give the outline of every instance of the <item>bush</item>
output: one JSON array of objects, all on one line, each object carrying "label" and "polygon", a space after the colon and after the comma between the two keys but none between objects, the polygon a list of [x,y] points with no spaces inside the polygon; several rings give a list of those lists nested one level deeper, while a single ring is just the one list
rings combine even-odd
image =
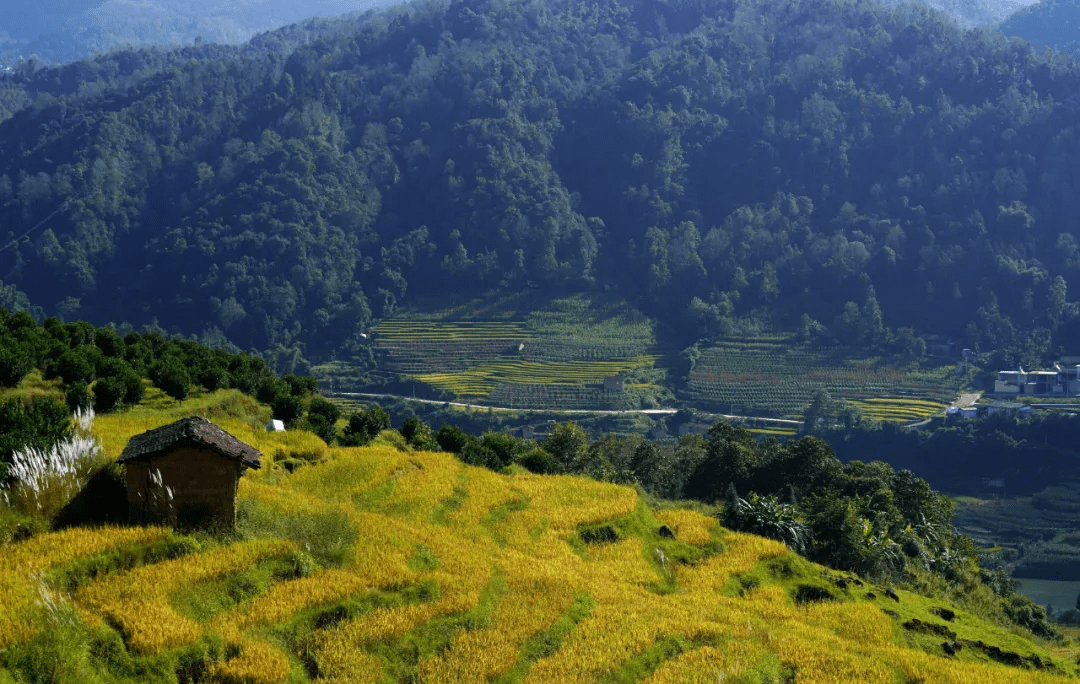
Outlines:
[{"label": "bush", "polygon": [[468,443],[476,440],[459,427],[449,424],[443,424],[436,434],[436,440],[442,450],[451,453],[460,454]]},{"label": "bush", "polygon": [[70,411],[75,412],[79,410],[84,410],[91,408],[91,400],[86,381],[80,380],[69,386],[66,393],[66,403]]},{"label": "bush", "polygon": [[95,412],[100,413],[108,413],[119,407],[123,402],[125,391],[123,384],[116,378],[107,377],[100,379],[95,383],[93,388],[94,394],[93,407]]},{"label": "bush", "polygon": [[390,428],[391,420],[389,415],[377,404],[367,409],[362,409],[356,412],[351,416],[342,436],[341,443],[348,446],[359,446],[366,445],[382,431]]},{"label": "bush", "polygon": [[552,474],[558,472],[558,467],[553,457],[547,452],[542,449],[537,448],[519,457],[518,462],[525,468],[531,472],[538,474]]},{"label": "bush", "polygon": [[291,395],[278,395],[271,403],[274,418],[282,420],[288,426],[294,426],[303,414],[303,407],[302,400],[298,397]]},{"label": "bush", "polygon": [[307,422],[312,431],[329,444],[334,438],[336,434],[336,423],[342,413],[336,404],[316,395],[312,400],[308,410]]},{"label": "bush", "polygon": [[0,350],[0,386],[9,387],[16,387],[31,369],[29,354],[25,349],[19,348]]},{"label": "bush", "polygon": [[152,368],[150,376],[153,383],[170,397],[179,401],[187,397],[191,383],[191,378],[181,361],[173,356],[165,360],[161,361]]},{"label": "bush", "polygon": [[55,363],[55,375],[59,376],[68,385],[80,380],[90,383],[95,379],[96,371],[96,364],[88,352],[86,346],[73,349],[70,349],[62,354]]},{"label": "bush", "polygon": [[434,451],[438,449],[439,445],[435,438],[435,434],[431,428],[418,417],[413,416],[405,420],[400,430],[402,435],[414,449],[424,451]]},{"label": "bush", "polygon": [[0,403],[0,461],[8,461],[14,452],[29,447],[40,449],[46,449],[70,435],[71,417],[65,405],[46,397],[35,397],[28,404],[14,398]]}]

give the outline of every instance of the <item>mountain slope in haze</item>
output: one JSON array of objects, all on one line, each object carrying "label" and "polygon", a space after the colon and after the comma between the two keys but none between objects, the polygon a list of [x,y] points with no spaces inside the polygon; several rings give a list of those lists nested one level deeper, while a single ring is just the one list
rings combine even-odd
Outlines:
[{"label": "mountain slope in haze", "polygon": [[[1033,4],[1032,0],[917,0],[920,4],[944,13],[958,23],[961,27],[968,28],[980,27],[993,25],[1025,7]],[[902,0],[882,0],[886,4],[896,6],[902,4]]]},{"label": "mountain slope in haze", "polygon": [[366,10],[386,2],[375,0],[318,0],[314,2],[291,0],[189,0],[183,3],[161,2],[157,0],[76,0],[72,2],[16,0],[7,0],[0,12],[0,64],[14,62],[17,57],[35,55],[49,62],[65,62],[122,48],[149,46],[182,46],[200,42],[227,44],[241,43],[256,34],[317,17],[333,17]]},{"label": "mountain slope in haze", "polygon": [[1039,49],[1050,47],[1059,52],[1067,52],[1080,57],[1080,4],[1074,0],[1046,0],[1018,11],[1007,18],[1001,25],[1001,29],[1006,35],[1019,37],[1029,41]]},{"label": "mountain slope in haze", "polygon": [[315,358],[348,353],[372,321],[423,295],[525,289],[610,291],[636,303],[682,343],[746,328],[785,327],[821,341],[885,347],[898,327],[945,333],[973,348],[1006,350],[1005,362],[1038,363],[1074,337],[1078,311],[1067,286],[1077,281],[1079,196],[1074,191],[1080,68],[1041,59],[1028,47],[987,31],[966,32],[919,6],[891,9],[863,2],[675,2],[469,2],[418,4],[315,25],[311,37],[280,52],[244,48],[187,48],[183,59],[143,58],[137,74],[85,62],[53,68],[25,65],[0,81],[0,104],[11,112],[0,125],[0,214],[6,234],[0,276],[47,310],[102,321],[156,322],[177,332],[223,336],[246,348],[286,347]]}]

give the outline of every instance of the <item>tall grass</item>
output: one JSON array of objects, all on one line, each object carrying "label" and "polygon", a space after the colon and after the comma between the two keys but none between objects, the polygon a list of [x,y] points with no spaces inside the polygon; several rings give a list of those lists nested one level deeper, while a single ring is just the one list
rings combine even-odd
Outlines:
[{"label": "tall grass", "polygon": [[10,484],[0,485],[0,495],[7,505],[23,513],[53,519],[90,480],[93,475],[108,465],[109,461],[100,443],[93,434],[94,413],[91,408],[77,410],[75,414],[70,436],[47,449],[28,447],[14,453],[9,468]]}]

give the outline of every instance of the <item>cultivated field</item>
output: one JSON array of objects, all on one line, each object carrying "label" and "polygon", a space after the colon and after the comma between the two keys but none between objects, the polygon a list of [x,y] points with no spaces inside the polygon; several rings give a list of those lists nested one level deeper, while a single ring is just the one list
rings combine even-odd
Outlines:
[{"label": "cultivated field", "polygon": [[[637,405],[639,396],[663,394],[667,391],[655,381],[664,379],[664,372],[656,369],[655,340],[652,321],[622,303],[598,304],[581,296],[552,301],[546,308],[524,314],[520,320],[457,320],[458,310],[447,310],[443,315],[407,316],[382,321],[373,331],[373,343],[380,356],[380,367],[386,370],[438,389],[457,399],[528,409],[583,408],[621,408]],[[633,375],[645,381],[629,383],[623,392],[604,391],[604,379],[618,374]]]},{"label": "cultivated field", "polygon": [[835,399],[845,399],[861,407],[865,416],[880,420],[903,422],[923,418],[943,410],[956,393],[955,382],[948,379],[949,368],[926,371],[882,364],[878,359],[862,357],[855,350],[844,348],[814,348],[798,345],[792,335],[777,334],[741,339],[728,339],[702,350],[690,374],[684,398],[704,408],[736,413],[758,413],[795,418],[801,417],[818,391],[825,390]]}]

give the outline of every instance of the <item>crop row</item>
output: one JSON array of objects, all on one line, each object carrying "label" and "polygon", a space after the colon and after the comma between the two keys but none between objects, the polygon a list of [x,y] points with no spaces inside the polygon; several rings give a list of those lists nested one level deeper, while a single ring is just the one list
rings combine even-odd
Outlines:
[{"label": "crop row", "polygon": [[579,386],[591,383],[601,383],[605,377],[639,367],[653,365],[657,356],[643,356],[624,361],[582,361],[543,363],[515,360],[498,360],[474,366],[464,371],[456,373],[432,373],[415,376],[417,380],[460,395],[486,396],[500,384],[541,385],[545,384]]},{"label": "crop row", "polygon": [[49,590],[43,579],[44,572],[51,568],[69,564],[81,558],[101,553],[111,548],[127,544],[150,542],[164,538],[169,532],[163,528],[129,528],[104,527],[95,529],[75,528],[36,537],[17,545],[4,547],[0,557],[0,651],[8,644],[30,638],[40,630],[42,605],[47,602]]},{"label": "crop row", "polygon": [[610,393],[599,389],[558,385],[503,383],[495,387],[488,397],[495,404],[525,409],[544,409],[601,408],[615,407],[624,399],[623,395]]},{"label": "crop row", "polygon": [[521,340],[528,339],[530,335],[523,323],[513,322],[466,321],[458,322],[433,322],[398,320],[390,320],[379,323],[374,330],[379,340],[406,341],[418,340],[441,341],[485,340],[499,339],[506,340]]},{"label": "crop row", "polygon": [[76,599],[82,610],[104,617],[108,623],[121,626],[133,651],[140,653],[156,653],[166,648],[184,645],[196,640],[203,631],[201,626],[177,612],[170,602],[170,594],[184,586],[227,575],[249,567],[262,558],[287,554],[295,548],[292,543],[278,540],[265,540],[254,542],[246,542],[155,564],[110,576],[77,592]]}]

